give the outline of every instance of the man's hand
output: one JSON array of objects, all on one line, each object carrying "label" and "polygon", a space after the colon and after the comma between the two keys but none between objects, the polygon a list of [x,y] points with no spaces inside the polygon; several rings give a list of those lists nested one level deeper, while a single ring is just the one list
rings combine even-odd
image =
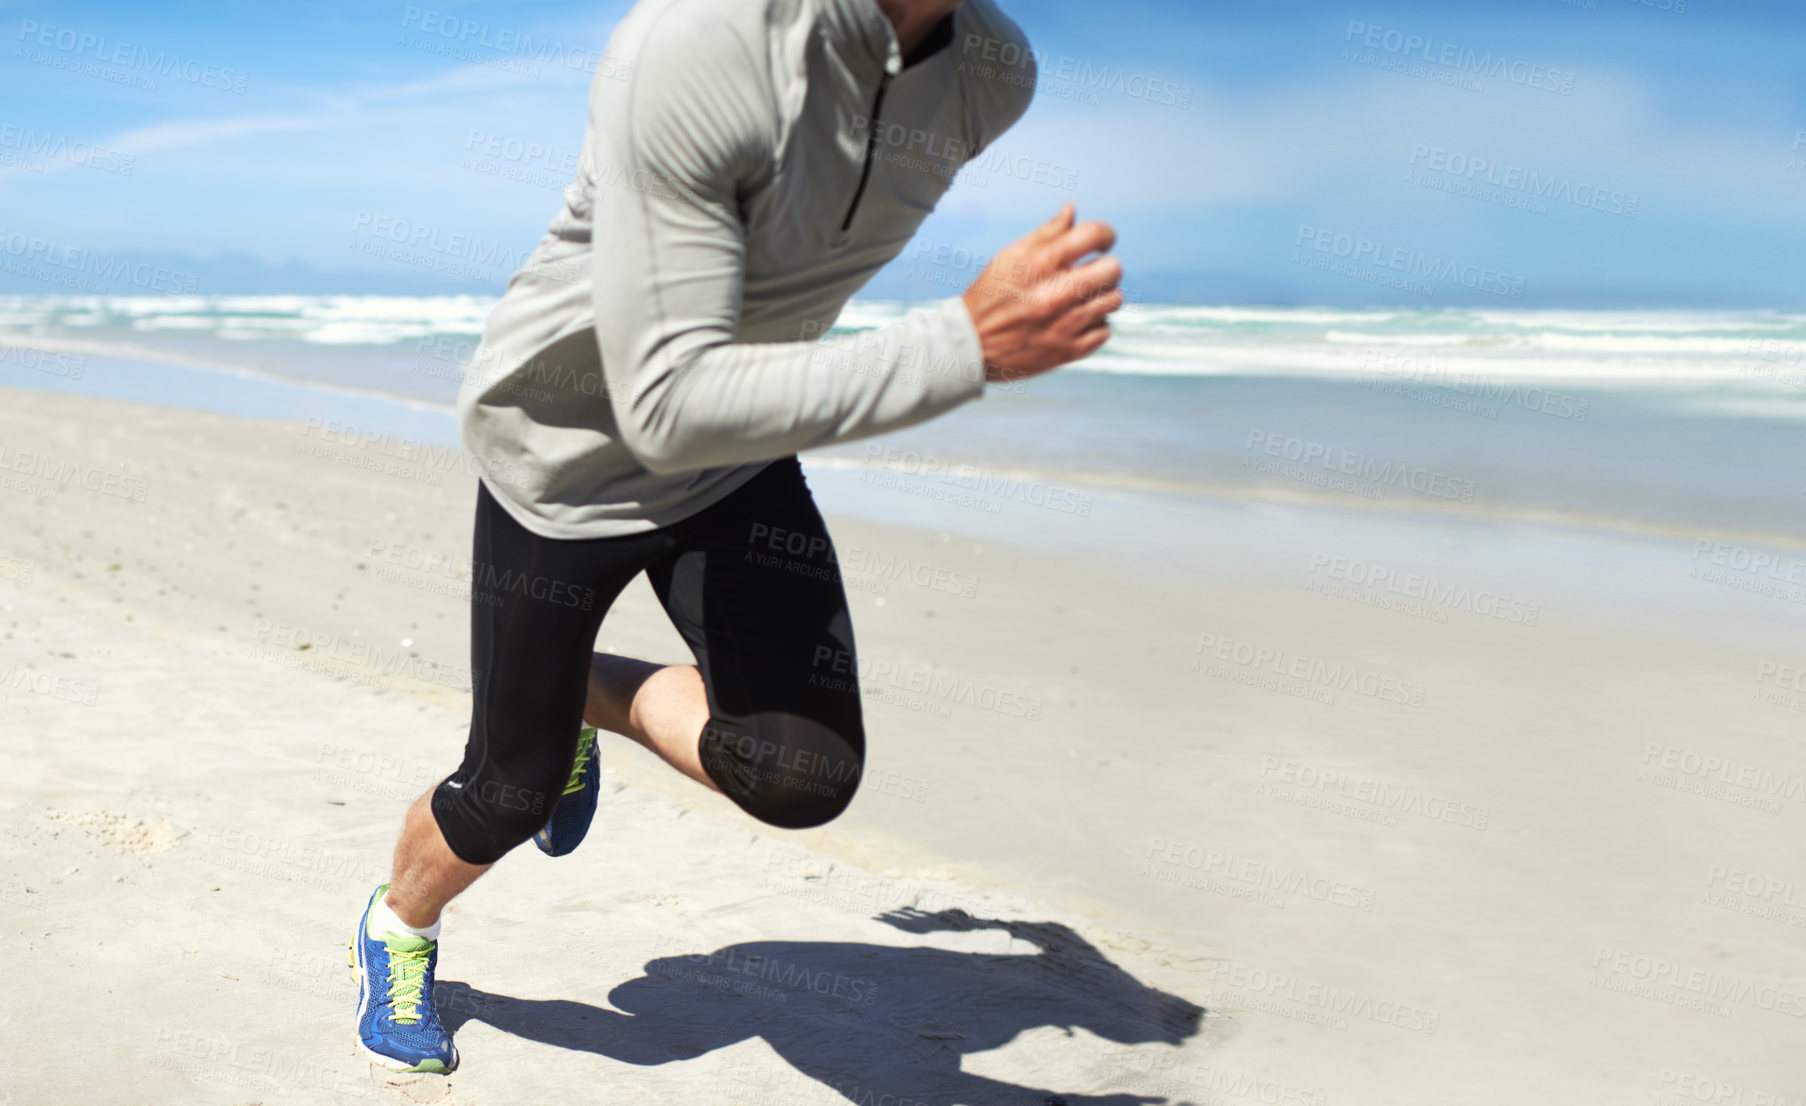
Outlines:
[{"label": "man's hand", "polygon": [[1075,224],[1076,208],[1068,203],[1054,219],[1000,252],[962,297],[981,338],[988,382],[1006,382],[1039,375],[1091,355],[1112,335],[1107,317],[1123,305],[1124,298],[1118,287],[1122,274],[1119,260],[1106,255],[1078,264],[1090,254],[1104,255],[1115,245],[1115,230],[1100,221]]}]

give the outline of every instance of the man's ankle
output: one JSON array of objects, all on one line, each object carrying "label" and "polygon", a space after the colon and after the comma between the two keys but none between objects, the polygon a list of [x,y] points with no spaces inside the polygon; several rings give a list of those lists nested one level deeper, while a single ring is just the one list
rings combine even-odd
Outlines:
[{"label": "man's ankle", "polygon": [[[397,911],[391,903],[392,892],[383,896],[371,909],[368,928],[370,936],[377,937],[386,932],[392,932],[437,940],[441,930],[440,919],[436,911],[429,924],[417,925]],[[416,919],[423,917],[418,911],[409,910],[410,914]]]}]

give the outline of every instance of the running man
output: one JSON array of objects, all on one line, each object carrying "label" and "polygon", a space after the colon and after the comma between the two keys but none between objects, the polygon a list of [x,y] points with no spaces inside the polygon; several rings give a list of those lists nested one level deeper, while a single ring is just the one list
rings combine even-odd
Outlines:
[{"label": "running man", "polygon": [[[472,608],[473,717],[462,765],[408,810],[388,883],[371,894],[351,950],[360,981],[359,1034],[373,1058],[398,1070],[451,1071],[458,1055],[433,1006],[440,910],[507,852],[531,838],[555,856],[581,841],[596,806],[595,729],[621,734],[773,827],[819,827],[845,810],[857,786],[865,747],[851,621],[827,534],[795,454],[920,423],[980,397],[986,384],[1035,376],[1094,353],[1109,337],[1108,315],[1122,305],[1113,231],[1066,208],[994,258],[967,292],[847,343],[820,342],[848,299],[909,242],[963,165],[987,148],[1027,110],[1036,75],[1022,32],[988,0],[640,0],[616,29],[590,91],[587,135],[564,208],[491,314],[459,400],[462,436],[483,470],[476,508]],[[602,619],[622,588],[643,571],[697,662],[668,667],[593,651]],[[762,566],[755,555],[775,539],[827,570],[805,574]]]}]

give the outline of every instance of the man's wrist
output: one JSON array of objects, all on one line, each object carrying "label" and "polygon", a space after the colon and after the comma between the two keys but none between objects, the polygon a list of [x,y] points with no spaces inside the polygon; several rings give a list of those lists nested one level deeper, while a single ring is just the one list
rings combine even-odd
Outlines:
[{"label": "man's wrist", "polygon": [[921,367],[928,387],[938,397],[944,397],[950,406],[982,395],[986,382],[986,372],[982,343],[976,325],[963,296],[945,300],[937,309],[937,335],[940,339]]}]

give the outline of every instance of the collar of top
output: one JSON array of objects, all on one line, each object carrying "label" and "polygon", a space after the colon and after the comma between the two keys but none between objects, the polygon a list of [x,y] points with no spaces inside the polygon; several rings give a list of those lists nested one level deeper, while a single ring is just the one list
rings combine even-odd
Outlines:
[{"label": "collar of top", "polygon": [[902,72],[904,59],[894,27],[874,0],[819,0],[823,21],[834,41],[852,57],[867,60],[889,77]]}]

